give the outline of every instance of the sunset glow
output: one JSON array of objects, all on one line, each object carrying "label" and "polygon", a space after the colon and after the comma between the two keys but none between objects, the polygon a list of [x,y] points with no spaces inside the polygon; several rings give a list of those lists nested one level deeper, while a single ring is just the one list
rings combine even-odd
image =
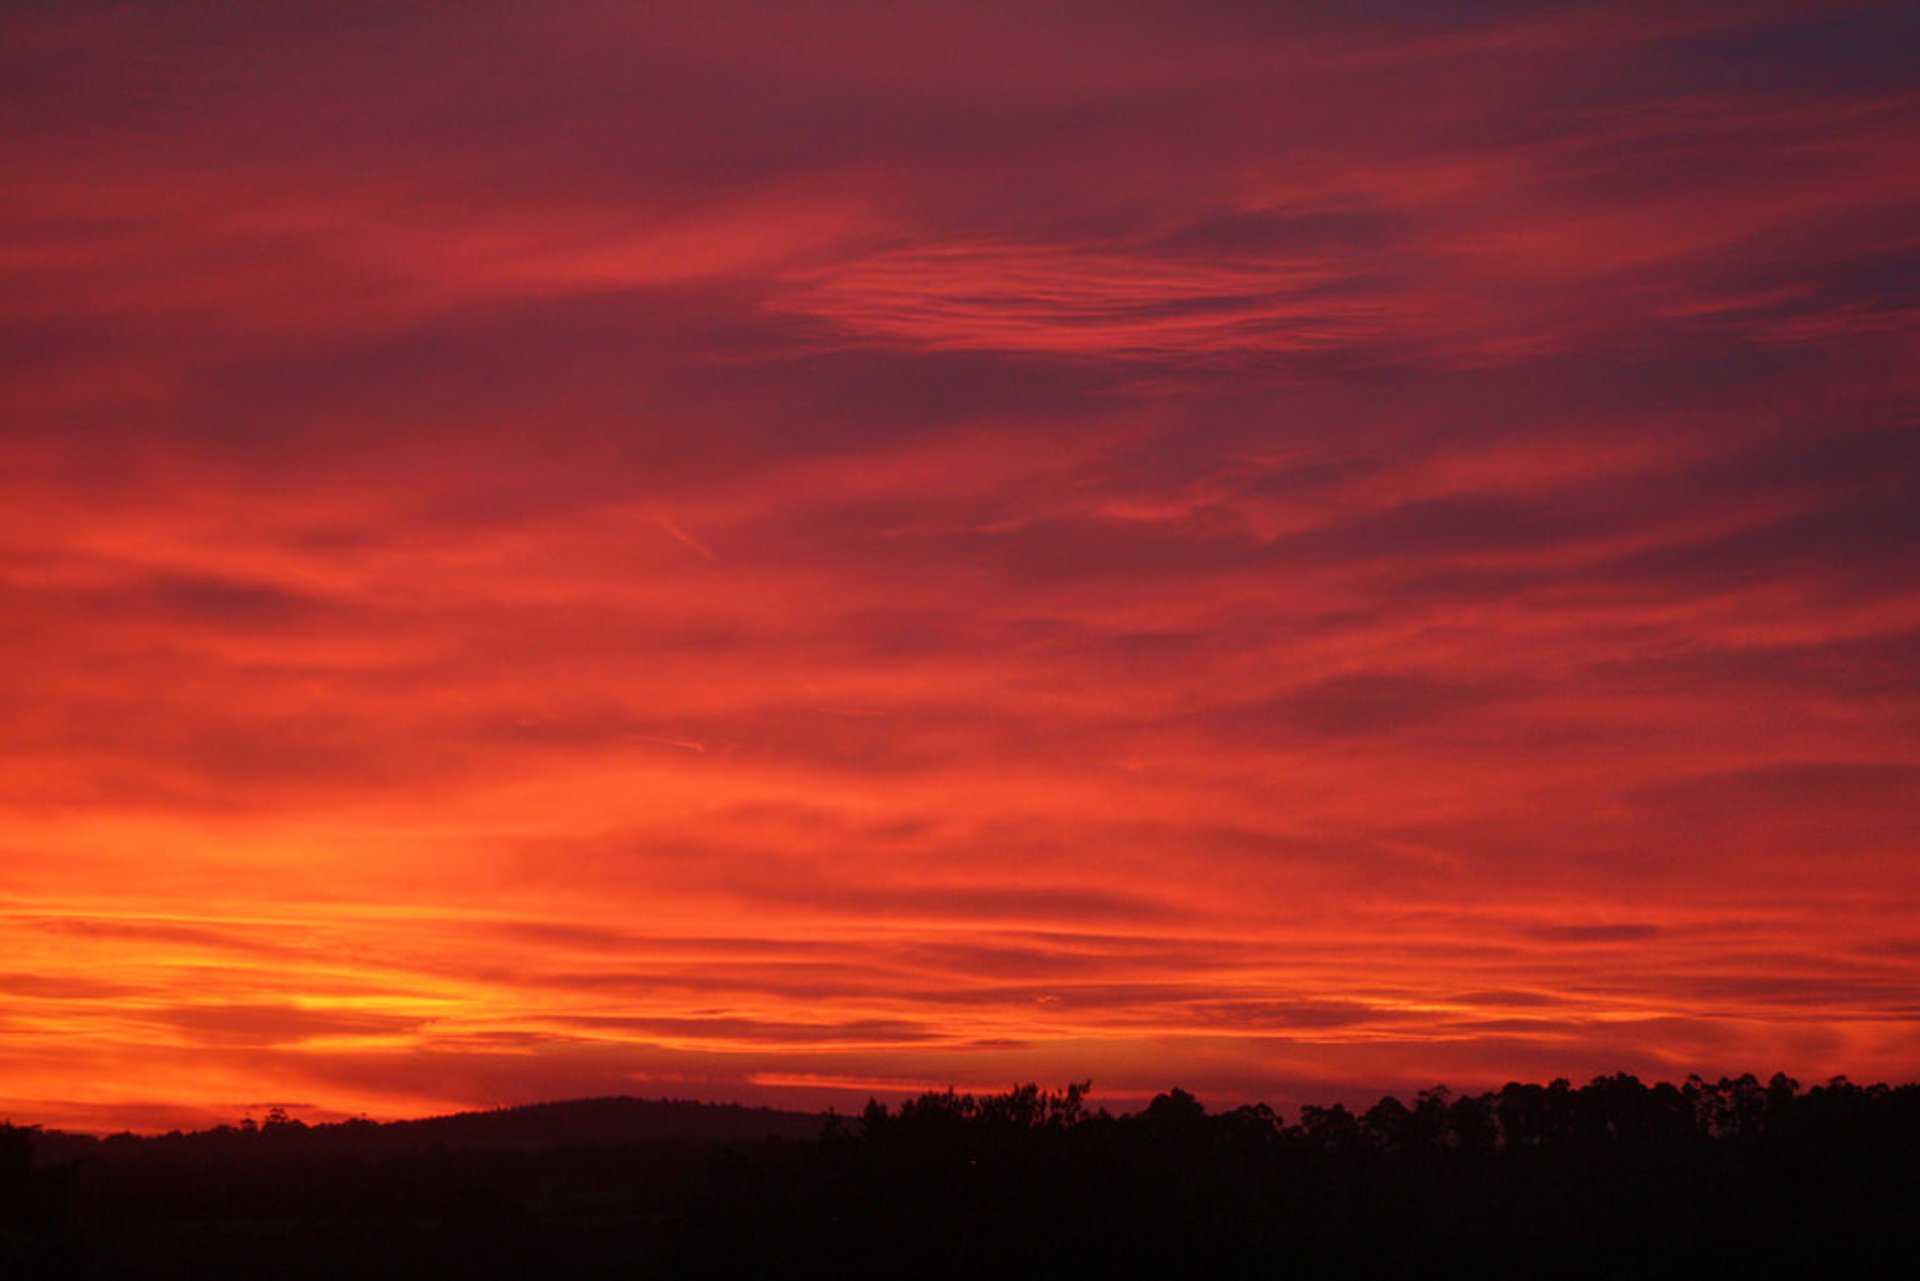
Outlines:
[{"label": "sunset glow", "polygon": [[1124,1107],[1176,1083],[1211,1100],[1316,1100],[1616,1071],[1920,1078],[1920,110],[1912,5],[1408,4],[1319,6],[43,4],[0,13],[0,1119],[100,1130],[210,1124],[278,1104],[313,1120],[628,1093],[856,1109],[871,1094],[1093,1079],[1095,1103]]}]

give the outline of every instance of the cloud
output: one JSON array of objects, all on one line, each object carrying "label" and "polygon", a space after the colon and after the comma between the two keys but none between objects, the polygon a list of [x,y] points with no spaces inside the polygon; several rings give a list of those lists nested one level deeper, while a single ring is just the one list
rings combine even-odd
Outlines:
[{"label": "cloud", "polygon": [[183,1033],[192,1043],[211,1045],[281,1045],[331,1037],[392,1036],[417,1030],[423,1022],[416,1018],[304,1008],[292,1005],[223,1003],[183,1005],[134,1012],[133,1017],[156,1022]]},{"label": "cloud", "polygon": [[1117,1102],[1181,1082],[1223,1102],[1613,1071],[1913,1075],[1911,986],[1894,967],[1913,932],[1916,588],[1915,133],[1906,7],[1450,8],[1383,2],[1341,7],[962,6],[934,14],[693,12],[671,23],[603,7],[16,7],[0,17],[1,159],[27,178],[0,216],[0,879],[4,1106],[108,1124],[218,1116],[271,1096],[351,1115],[638,1090],[845,1103],[867,1088],[1092,1077]]},{"label": "cloud", "polygon": [[957,246],[894,252],[829,269],[775,305],[880,339],[894,338],[916,345],[1208,362],[1352,345],[1385,329],[1390,311],[1380,289],[1356,289],[1353,268],[1323,261],[1161,257],[1132,248],[1106,252],[1081,246]]}]

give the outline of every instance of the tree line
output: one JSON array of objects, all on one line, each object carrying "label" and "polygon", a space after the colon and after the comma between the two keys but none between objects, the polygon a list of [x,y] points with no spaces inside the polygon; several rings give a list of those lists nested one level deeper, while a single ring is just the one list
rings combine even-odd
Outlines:
[{"label": "tree line", "polygon": [[1005,1095],[927,1094],[892,1111],[876,1105],[802,1146],[737,1153],[675,1226],[675,1274],[766,1275],[784,1260],[810,1259],[837,1276],[914,1276],[1389,1277],[1828,1275],[1910,1277],[1920,1228],[1920,1088],[1831,1082],[1805,1091],[1784,1075],[1649,1085],[1618,1074],[1576,1088],[1564,1080],[1459,1096],[1439,1087],[1406,1102],[1390,1096],[1361,1113],[1340,1106],[1303,1108],[1293,1124],[1263,1105],[1214,1113],[1177,1088],[1131,1116],[1087,1111],[1084,1084],[1053,1094],[1026,1085]]}]

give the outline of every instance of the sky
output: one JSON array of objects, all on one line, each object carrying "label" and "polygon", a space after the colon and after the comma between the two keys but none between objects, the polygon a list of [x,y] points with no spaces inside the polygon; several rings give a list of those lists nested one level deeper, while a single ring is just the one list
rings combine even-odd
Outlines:
[{"label": "sky", "polygon": [[208,1125],[278,1105],[305,1119],[391,1118],[605,1093],[856,1109],[870,1096],[1085,1080],[1116,1110],[1178,1084],[1210,1104],[1311,1102],[1612,1072],[1920,1078],[1920,11],[1903,3],[689,5],[224,3],[14,3],[0,25],[0,1117],[92,1130]]}]

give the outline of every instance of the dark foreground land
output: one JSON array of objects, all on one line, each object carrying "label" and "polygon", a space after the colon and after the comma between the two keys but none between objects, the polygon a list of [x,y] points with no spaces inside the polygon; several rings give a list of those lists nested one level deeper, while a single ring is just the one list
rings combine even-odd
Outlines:
[{"label": "dark foreground land", "polygon": [[158,1137],[95,1139],[0,1126],[0,1278],[919,1277],[1913,1277],[1920,1252],[1920,1085],[1859,1087],[1840,1080],[1804,1091],[1784,1077],[1652,1085],[1617,1076],[1459,1097],[1440,1089],[1365,1111],[1307,1108],[1291,1125],[1263,1106],[1212,1114],[1179,1089],[1126,1117],[1088,1110],[1082,1086],[1051,1094],[1029,1086],[986,1099],[946,1092],[847,1119],[688,1103],[594,1100],[419,1122],[309,1126],[275,1116],[262,1126]]}]

